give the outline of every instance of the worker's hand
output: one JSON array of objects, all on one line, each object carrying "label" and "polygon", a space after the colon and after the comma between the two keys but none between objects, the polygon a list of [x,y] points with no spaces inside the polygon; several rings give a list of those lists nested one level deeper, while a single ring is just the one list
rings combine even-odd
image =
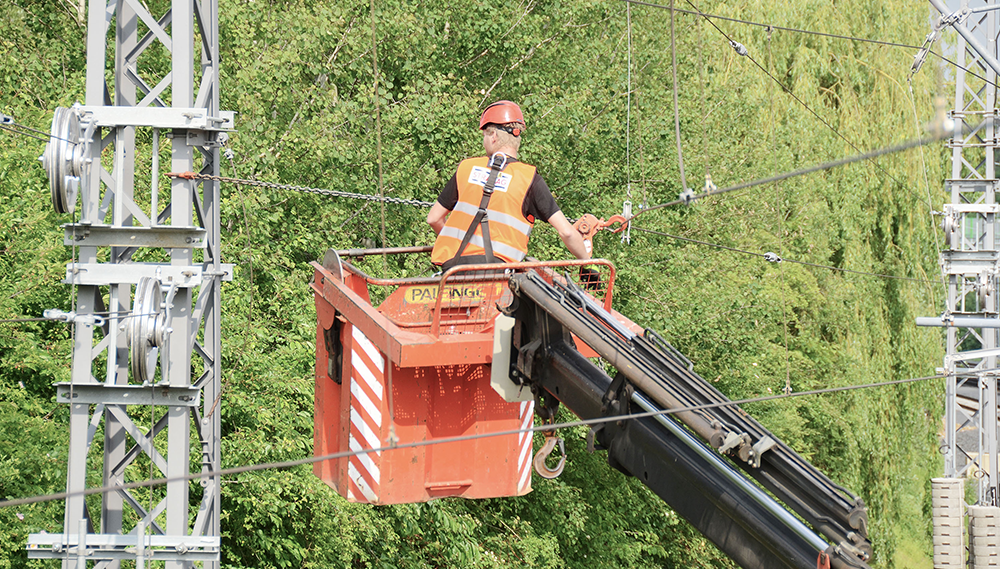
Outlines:
[{"label": "worker's hand", "polygon": [[588,291],[593,291],[600,290],[602,287],[601,276],[598,270],[587,267],[580,266],[579,277],[581,285]]},{"label": "worker's hand", "polygon": [[577,228],[567,220],[564,214],[560,210],[551,216],[548,221],[557,231],[561,239],[571,253],[578,259],[587,259],[591,258],[591,252],[592,248],[589,242]]},{"label": "worker's hand", "polygon": [[580,234],[583,239],[584,245],[588,254],[591,255],[593,249],[592,242],[593,236],[601,229],[600,222],[602,221],[592,214],[585,214],[572,225]]}]

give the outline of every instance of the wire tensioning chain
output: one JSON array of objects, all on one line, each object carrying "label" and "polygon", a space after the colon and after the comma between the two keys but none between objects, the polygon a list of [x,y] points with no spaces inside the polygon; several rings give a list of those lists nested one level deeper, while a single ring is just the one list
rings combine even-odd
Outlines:
[{"label": "wire tensioning chain", "polygon": [[235,178],[190,172],[172,172],[165,175],[172,178],[181,178],[191,180],[206,180],[273,189],[286,190],[329,196],[380,202],[426,207],[431,207],[433,203],[412,199],[408,199],[365,194],[301,186]]}]

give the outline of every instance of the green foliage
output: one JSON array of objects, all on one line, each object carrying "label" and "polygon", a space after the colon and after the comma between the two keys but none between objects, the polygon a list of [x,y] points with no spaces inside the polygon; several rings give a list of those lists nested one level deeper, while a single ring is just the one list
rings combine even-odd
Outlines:
[{"label": "green foliage", "polygon": [[[669,12],[620,2],[499,4],[462,0],[439,5],[400,0],[376,3],[377,114],[369,2],[227,0],[221,3],[222,107],[240,112],[224,175],[432,201],[461,158],[481,152],[476,120],[485,103],[502,98],[520,101],[529,122],[521,157],[540,168],[568,217],[613,215],[627,197],[637,206],[672,201],[682,190],[674,130]],[[870,273],[936,280],[936,236],[928,211],[945,197],[923,184],[943,179],[944,148],[926,148],[644,215],[625,246],[609,233],[597,236],[596,253],[617,263],[617,310],[661,333],[696,363],[696,370],[733,399],[779,393],[788,377],[795,391],[929,375],[940,360],[941,338],[913,327],[913,317],[940,311],[941,292],[932,284],[881,278]],[[608,468],[602,455],[585,453],[582,431],[567,433],[569,461],[565,474],[521,498],[376,507],[347,503],[304,468],[243,474],[223,482],[223,565],[235,567],[544,567],[729,567],[731,563],[642,485]],[[734,51],[712,26],[689,15],[677,14],[678,97],[687,184],[698,191],[707,172],[720,188],[910,139],[933,113],[933,75],[926,69],[906,86],[912,55],[909,50],[718,22],[774,79]],[[234,280],[223,288],[223,461],[228,466],[301,458],[311,453],[314,317],[308,264],[329,247],[430,245],[422,209],[386,205],[366,203],[227,184],[222,187],[223,257],[237,266]],[[928,479],[940,470],[934,450],[942,405],[939,384],[926,383],[746,406],[769,429],[869,504],[876,555],[873,567],[911,567],[930,552]],[[54,403],[52,383],[68,379],[70,339],[64,325],[0,322],[0,499],[57,491],[65,487],[66,412]],[[70,308],[69,289],[60,283],[68,256],[57,226],[70,220],[50,212],[47,179],[36,161],[43,143],[0,130],[0,314],[35,318],[46,308]],[[82,19],[57,4],[20,0],[0,6],[0,110],[45,131],[53,109],[82,99],[85,61]],[[766,2],[700,4],[704,12],[838,34],[917,44],[926,32],[926,13],[898,0]],[[61,531],[61,501],[0,513],[0,568],[28,566],[23,547],[28,532]],[[568,256],[556,233],[542,223],[533,235],[530,254],[544,259]],[[364,269],[403,277],[430,274],[425,262],[370,259]],[[668,236],[704,241],[759,255],[772,250],[787,260],[781,264]],[[144,73],[167,68],[170,55],[162,48],[142,63]],[[631,11],[633,49],[629,58],[625,10]]]}]

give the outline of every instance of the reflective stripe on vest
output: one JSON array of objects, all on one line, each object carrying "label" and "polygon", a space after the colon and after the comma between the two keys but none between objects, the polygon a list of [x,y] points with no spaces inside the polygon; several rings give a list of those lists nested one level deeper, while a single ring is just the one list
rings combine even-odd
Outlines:
[{"label": "reflective stripe on vest", "polygon": [[[522,260],[526,253],[515,248],[498,241],[491,239],[492,246],[494,255],[515,262]],[[471,239],[465,251],[464,255],[471,255],[482,254],[484,251],[484,242],[481,234],[477,233]],[[439,235],[456,239],[460,242],[464,239],[466,231],[446,226]],[[493,230],[493,224],[491,220],[491,233]]]},{"label": "reflective stripe on vest", "polygon": [[[492,227],[493,223],[500,223],[510,226],[514,229],[528,236],[532,229],[532,225],[519,216],[515,217],[492,209],[488,207],[488,218]],[[460,201],[457,203],[454,211],[460,211],[474,217],[478,212],[478,207]]]},{"label": "reflective stripe on vest", "polygon": [[[528,239],[533,225],[522,213],[523,204],[535,173],[535,167],[519,162],[512,162],[507,164],[498,179],[487,209],[487,218],[490,230],[491,243],[494,255],[508,262],[518,262],[526,256]],[[432,252],[432,263],[441,264],[453,259],[478,210],[482,197],[484,183],[489,172],[488,159],[484,157],[466,159],[460,164],[456,176],[458,191],[458,201],[446,220],[445,226],[439,234]],[[474,235],[462,255],[467,256],[484,254],[481,227],[477,225]]]}]

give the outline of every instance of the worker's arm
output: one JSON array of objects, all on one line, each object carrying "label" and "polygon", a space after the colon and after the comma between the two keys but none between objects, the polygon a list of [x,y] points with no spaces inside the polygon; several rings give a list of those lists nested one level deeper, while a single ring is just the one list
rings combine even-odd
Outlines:
[{"label": "worker's arm", "polygon": [[427,217],[427,222],[432,228],[436,234],[439,234],[445,224],[445,220],[449,212],[450,211],[435,200]]},{"label": "worker's arm", "polygon": [[569,222],[561,211],[558,211],[547,220],[557,231],[560,237],[567,248],[577,259],[591,259],[591,253],[588,249],[581,234]]}]

